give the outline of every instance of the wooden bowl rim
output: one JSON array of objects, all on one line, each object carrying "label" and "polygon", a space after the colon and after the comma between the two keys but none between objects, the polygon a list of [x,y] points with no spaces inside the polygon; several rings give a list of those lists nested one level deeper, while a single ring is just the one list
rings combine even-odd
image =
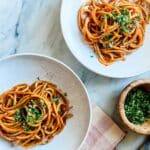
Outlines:
[{"label": "wooden bowl rim", "polygon": [[119,97],[118,108],[119,114],[121,119],[126,126],[131,130],[137,133],[146,135],[150,135],[150,126],[148,127],[143,127],[143,125],[136,125],[130,122],[127,118],[125,112],[124,105],[126,98],[127,95],[133,88],[141,86],[141,85],[150,84],[150,80],[137,80],[135,81],[134,81],[129,84],[124,88]]}]

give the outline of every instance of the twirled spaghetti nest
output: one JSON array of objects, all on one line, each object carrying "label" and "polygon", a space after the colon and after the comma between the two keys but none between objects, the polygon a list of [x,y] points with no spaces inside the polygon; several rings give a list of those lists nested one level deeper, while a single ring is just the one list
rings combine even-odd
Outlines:
[{"label": "twirled spaghetti nest", "polygon": [[31,147],[40,144],[44,144],[50,141],[54,136],[62,131],[66,123],[66,120],[73,115],[69,113],[70,107],[68,101],[66,97],[62,91],[55,85],[46,81],[39,80],[31,85],[25,84],[21,84],[17,85],[8,91],[4,92],[0,97],[0,136],[9,141],[10,141],[16,145],[19,145],[25,147]]},{"label": "twirled spaghetti nest", "polygon": [[83,36],[85,42],[89,44],[94,50],[97,55],[100,62],[105,65],[109,65],[117,61],[125,59],[125,55],[131,53],[141,46],[143,43],[145,32],[145,26],[149,23],[150,15],[150,0],[131,0],[133,1],[125,0],[107,0],[109,1],[101,0],[87,0],[81,7],[78,12],[78,25],[81,32]]}]

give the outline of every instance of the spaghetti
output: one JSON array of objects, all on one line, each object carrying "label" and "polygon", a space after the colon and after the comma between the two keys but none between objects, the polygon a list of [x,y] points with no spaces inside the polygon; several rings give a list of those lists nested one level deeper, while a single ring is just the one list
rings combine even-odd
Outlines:
[{"label": "spaghetti", "polygon": [[66,123],[66,120],[72,117],[73,115],[69,113],[70,108],[67,98],[61,90],[57,88],[57,86],[53,84],[46,81],[39,80],[31,85],[25,84],[21,84],[17,85],[8,91],[4,92],[0,97],[0,136],[16,145],[19,145],[23,147],[32,147],[36,145],[48,143],[53,137],[62,131]]},{"label": "spaghetti", "polygon": [[83,36],[84,41],[90,45],[94,50],[97,55],[100,62],[105,65],[110,65],[115,62],[121,60],[125,60],[125,55],[132,53],[134,51],[141,46],[142,46],[144,38],[146,25],[150,22],[150,0],[135,0],[131,1],[127,0],[111,0],[107,1],[103,0],[87,0],[81,7],[78,12],[78,25],[81,32]]}]

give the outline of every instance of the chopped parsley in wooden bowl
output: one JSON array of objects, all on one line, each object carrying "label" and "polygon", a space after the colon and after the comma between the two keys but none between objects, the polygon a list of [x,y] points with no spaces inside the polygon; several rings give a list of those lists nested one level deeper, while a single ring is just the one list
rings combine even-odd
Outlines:
[{"label": "chopped parsley in wooden bowl", "polygon": [[122,91],[119,98],[118,107],[119,114],[122,121],[128,128],[135,132],[142,134],[150,135],[150,80],[139,80],[131,83]]}]

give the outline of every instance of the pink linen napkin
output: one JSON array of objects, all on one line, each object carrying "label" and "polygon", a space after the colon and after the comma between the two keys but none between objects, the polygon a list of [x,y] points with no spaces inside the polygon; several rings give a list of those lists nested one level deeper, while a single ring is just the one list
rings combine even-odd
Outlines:
[{"label": "pink linen napkin", "polygon": [[112,119],[101,110],[98,106],[94,105],[92,107],[92,120],[91,125],[87,138],[83,144],[80,150],[112,150],[116,148],[116,147],[123,138],[124,138],[125,134],[116,124]]}]

